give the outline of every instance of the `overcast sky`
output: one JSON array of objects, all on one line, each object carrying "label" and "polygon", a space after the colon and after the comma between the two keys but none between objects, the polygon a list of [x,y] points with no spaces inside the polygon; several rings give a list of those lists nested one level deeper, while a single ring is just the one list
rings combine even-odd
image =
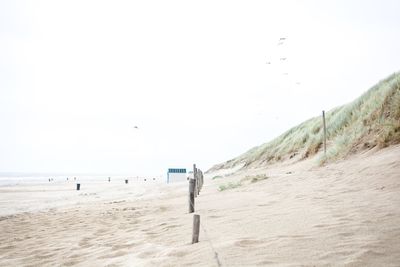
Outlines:
[{"label": "overcast sky", "polygon": [[[169,167],[189,167],[195,162],[203,171],[215,164],[232,158],[275,137],[291,127],[326,110],[348,102],[357,97],[381,79],[400,69],[400,1],[186,1],[53,1],[12,1],[2,0],[0,6],[0,171],[116,173],[135,175],[160,175]],[[279,45],[280,38],[287,38]]]}]

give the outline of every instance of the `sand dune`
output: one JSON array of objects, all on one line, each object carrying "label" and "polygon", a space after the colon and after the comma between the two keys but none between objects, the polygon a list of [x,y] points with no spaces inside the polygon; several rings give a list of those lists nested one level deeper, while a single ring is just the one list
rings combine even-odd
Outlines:
[{"label": "sand dune", "polygon": [[[311,160],[285,166],[279,165],[232,175],[219,179],[211,180],[212,174],[206,179],[203,190],[196,200],[196,212],[201,215],[202,226],[199,244],[191,245],[192,215],[187,213],[187,184],[141,186],[135,185],[99,185],[89,190],[91,195],[84,196],[85,192],[67,191],[62,199],[55,198],[53,194],[46,195],[47,187],[38,195],[28,191],[40,188],[0,187],[1,216],[0,221],[0,266],[219,266],[262,266],[266,265],[291,266],[400,266],[400,145],[376,152],[371,151],[324,167],[315,167]],[[269,178],[258,182],[218,193],[218,185],[258,173],[266,173]],[[26,209],[27,202],[38,209]],[[23,191],[27,197],[21,203]],[[12,205],[13,211],[5,205]]]}]

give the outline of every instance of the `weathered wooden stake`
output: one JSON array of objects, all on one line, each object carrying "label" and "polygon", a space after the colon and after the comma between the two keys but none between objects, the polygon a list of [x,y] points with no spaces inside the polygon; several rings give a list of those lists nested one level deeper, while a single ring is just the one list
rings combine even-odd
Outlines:
[{"label": "weathered wooden stake", "polygon": [[78,192],[80,189],[80,184],[78,182],[77,187]]},{"label": "weathered wooden stake", "polygon": [[199,192],[198,188],[199,190],[199,187],[198,178],[196,164],[193,164],[193,174],[195,182],[195,197],[197,197]]},{"label": "weathered wooden stake", "polygon": [[203,174],[201,170],[198,170],[199,182],[199,192],[201,191],[203,184]]},{"label": "weathered wooden stake", "polygon": [[195,193],[195,180],[193,179],[189,179],[189,213],[193,213],[194,211],[194,205],[195,201],[194,197]]},{"label": "weathered wooden stake", "polygon": [[324,134],[324,154],[326,157],[326,126],[325,115],[325,111],[322,111],[323,124]]},{"label": "weathered wooden stake", "polygon": [[128,179],[125,179],[125,184],[128,184]]},{"label": "weathered wooden stake", "polygon": [[200,221],[200,215],[194,214],[193,221],[193,227],[192,240],[192,244],[197,243],[198,243],[199,239],[199,235]]}]

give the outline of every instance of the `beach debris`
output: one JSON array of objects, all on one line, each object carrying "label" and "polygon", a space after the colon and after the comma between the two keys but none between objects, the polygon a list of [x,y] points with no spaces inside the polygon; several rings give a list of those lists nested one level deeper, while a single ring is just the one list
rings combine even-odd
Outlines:
[{"label": "beach debris", "polygon": [[279,59],[282,61],[284,61],[288,58],[285,57],[283,57]]}]

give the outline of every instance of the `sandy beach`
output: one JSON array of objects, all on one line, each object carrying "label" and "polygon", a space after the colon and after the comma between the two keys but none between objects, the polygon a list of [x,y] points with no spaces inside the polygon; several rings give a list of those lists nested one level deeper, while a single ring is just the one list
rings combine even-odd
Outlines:
[{"label": "sandy beach", "polygon": [[[120,182],[102,183],[77,191],[66,183],[51,185],[7,186],[0,187],[0,227],[2,234],[0,238],[0,266],[263,266],[400,266],[400,145],[378,151],[369,151],[338,162],[317,168],[313,159],[289,164],[272,166],[266,169],[256,169],[242,173],[229,174],[229,169],[222,173],[212,173],[207,176],[201,193],[196,199],[196,213],[201,215],[200,243],[191,245],[192,214],[188,214],[188,183],[164,184],[130,183],[126,185]],[[217,191],[220,185],[236,181],[253,174],[266,174],[268,178],[259,182],[246,184],[231,190]],[[225,176],[219,179],[210,179],[216,175]]]}]

